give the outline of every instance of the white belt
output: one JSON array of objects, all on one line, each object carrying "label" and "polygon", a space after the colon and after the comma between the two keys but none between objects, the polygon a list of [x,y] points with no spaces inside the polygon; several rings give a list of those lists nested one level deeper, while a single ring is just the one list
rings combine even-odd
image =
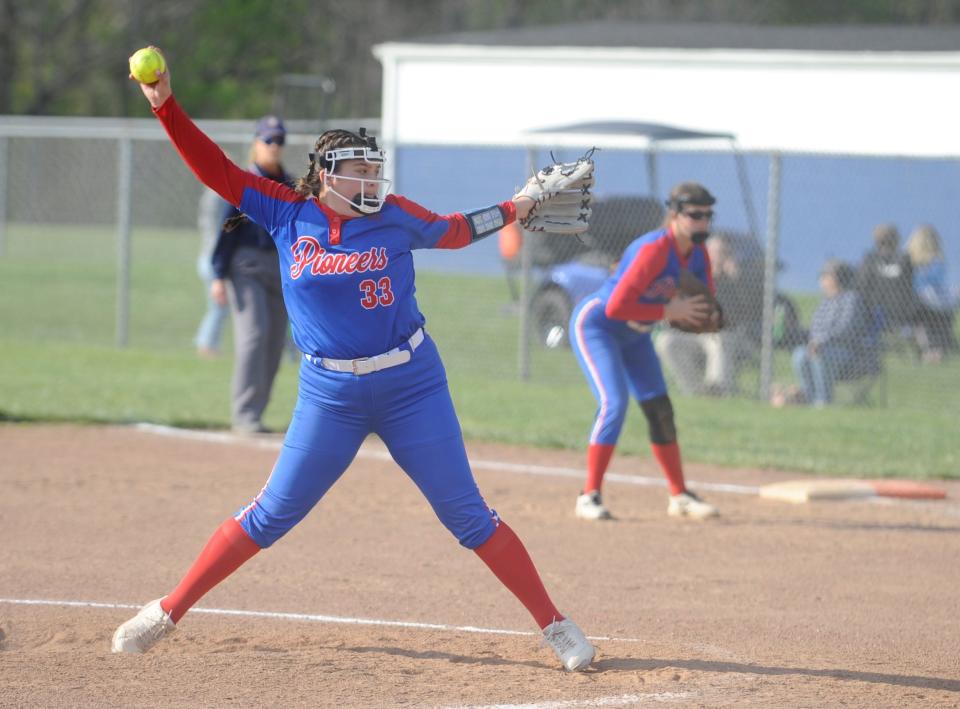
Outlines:
[{"label": "white belt", "polygon": [[340,360],[328,358],[321,358],[306,354],[304,356],[309,362],[329,370],[362,375],[404,364],[410,360],[412,353],[424,341],[424,331],[419,327],[416,332],[402,345],[387,352],[374,356],[348,360]]},{"label": "white belt", "polygon": [[641,333],[647,333],[653,330],[654,324],[652,323],[643,323],[636,321],[629,320],[631,321],[626,321],[626,325],[631,329]]}]

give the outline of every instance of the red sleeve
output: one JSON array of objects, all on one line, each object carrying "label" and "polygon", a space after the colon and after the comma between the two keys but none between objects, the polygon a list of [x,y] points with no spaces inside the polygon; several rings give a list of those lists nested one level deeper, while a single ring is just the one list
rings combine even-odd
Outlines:
[{"label": "red sleeve", "polygon": [[434,247],[442,249],[457,249],[462,248],[470,244],[472,239],[472,235],[466,217],[461,213],[439,217],[438,218],[449,223],[445,232],[441,234]]},{"label": "red sleeve", "polygon": [[605,307],[605,313],[608,318],[620,320],[632,320],[651,322],[662,319],[664,314],[664,304],[640,303],[639,299],[658,275],[662,272],[667,262],[669,245],[668,240],[660,240],[641,247],[614,289]]},{"label": "red sleeve", "polygon": [[[474,234],[464,214],[459,213],[440,218],[450,221],[451,225],[447,232],[442,235],[436,243],[435,248],[448,249],[457,249],[470,245],[474,239]],[[504,218],[504,226],[511,224],[516,220],[516,205],[512,200],[508,200],[498,205]]]},{"label": "red sleeve", "polygon": [[245,188],[251,187],[272,197],[290,202],[298,198],[297,194],[288,187],[272,180],[255,175],[233,163],[213,141],[201,131],[171,95],[160,107],[153,109],[175,147],[188,167],[202,183],[209,187],[234,206],[239,208]]},{"label": "red sleeve", "polygon": [[[471,245],[475,235],[467,218],[463,213],[441,216],[404,197],[397,195],[389,195],[388,200],[398,205],[402,210],[422,223],[423,227],[414,244],[414,248],[429,248],[456,249]],[[498,205],[504,218],[504,226],[516,221],[516,208],[511,199]]]}]

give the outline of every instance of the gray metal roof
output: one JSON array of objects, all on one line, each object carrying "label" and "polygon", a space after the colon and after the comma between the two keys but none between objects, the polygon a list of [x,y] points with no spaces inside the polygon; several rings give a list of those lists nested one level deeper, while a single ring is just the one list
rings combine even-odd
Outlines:
[{"label": "gray metal roof", "polygon": [[655,141],[717,139],[733,140],[735,136],[730,133],[697,131],[658,123],[631,121],[596,121],[533,129],[531,133],[554,133],[575,134],[633,136],[643,137]]},{"label": "gray metal roof", "polygon": [[610,20],[571,24],[517,28],[497,31],[448,34],[417,38],[402,42],[413,44],[447,44],[532,47],[561,46],[697,49],[750,49],[871,52],[960,52],[960,25],[945,26],[843,25],[802,26],[777,26],[724,23],[653,23]]}]

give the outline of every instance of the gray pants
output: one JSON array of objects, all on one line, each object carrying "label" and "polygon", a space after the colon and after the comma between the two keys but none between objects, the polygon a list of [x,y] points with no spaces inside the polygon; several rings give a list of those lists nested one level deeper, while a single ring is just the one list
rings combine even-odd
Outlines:
[{"label": "gray pants", "polygon": [[749,352],[749,342],[744,334],[736,330],[727,330],[699,335],[672,330],[665,330],[659,334],[655,342],[657,352],[683,392],[691,395],[712,394],[734,394],[737,390],[737,375],[743,359]]},{"label": "gray pants", "polygon": [[232,421],[235,428],[243,430],[255,430],[262,425],[261,418],[268,403],[285,344],[288,320],[283,300],[278,255],[274,249],[269,251],[241,246],[233,255],[229,273],[229,288],[234,327],[235,355],[235,366],[232,383]]}]

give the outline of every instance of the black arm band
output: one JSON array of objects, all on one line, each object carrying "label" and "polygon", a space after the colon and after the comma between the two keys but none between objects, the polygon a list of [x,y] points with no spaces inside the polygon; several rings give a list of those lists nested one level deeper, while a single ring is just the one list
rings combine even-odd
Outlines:
[{"label": "black arm band", "polygon": [[502,229],[505,224],[505,216],[499,204],[489,207],[464,214],[471,232],[471,242],[476,242]]}]

